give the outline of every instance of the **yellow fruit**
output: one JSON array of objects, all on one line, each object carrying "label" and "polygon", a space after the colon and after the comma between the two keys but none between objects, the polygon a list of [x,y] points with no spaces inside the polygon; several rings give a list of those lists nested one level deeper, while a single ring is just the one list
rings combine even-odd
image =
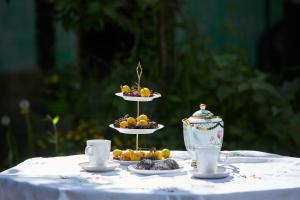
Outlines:
[{"label": "yellow fruit", "polygon": [[130,161],[131,158],[129,157],[127,156],[129,155],[123,154],[120,156],[120,160],[126,161]]},{"label": "yellow fruit", "polygon": [[151,93],[149,89],[147,88],[142,88],[140,91],[141,96],[144,97],[149,97]]},{"label": "yellow fruit", "polygon": [[128,125],[135,125],[136,123],[136,119],[132,117],[128,117],[127,120]]},{"label": "yellow fruit", "polygon": [[126,151],[122,153],[121,158],[121,160],[130,161],[132,156],[133,152],[132,150],[126,150]]},{"label": "yellow fruit", "polygon": [[137,155],[133,154],[131,157],[131,161],[140,161],[140,159]]},{"label": "yellow fruit", "polygon": [[135,151],[135,152],[131,154],[131,160],[134,161],[140,161],[143,156],[143,154],[141,152],[137,151]]},{"label": "yellow fruit", "polygon": [[131,154],[133,154],[135,152],[131,149],[127,149],[127,151]]},{"label": "yellow fruit", "polygon": [[140,158],[145,157],[145,152],[143,151],[136,151],[135,154],[137,154]]},{"label": "yellow fruit", "polygon": [[125,85],[121,86],[121,92],[124,93],[129,93],[131,90],[129,86],[128,85]]},{"label": "yellow fruit", "polygon": [[168,149],[163,149],[161,152],[163,157],[165,158],[169,158],[170,156],[170,150]]},{"label": "yellow fruit", "polygon": [[148,158],[155,157],[155,152],[154,151],[150,151],[146,153],[145,157]]},{"label": "yellow fruit", "polygon": [[113,152],[113,157],[120,157],[122,154],[122,150],[118,149],[115,149]]},{"label": "yellow fruit", "polygon": [[128,125],[127,121],[122,121],[120,124],[120,128],[126,128]]},{"label": "yellow fruit", "polygon": [[160,151],[156,151],[154,154],[156,159],[158,160],[162,160],[163,159],[162,152]]},{"label": "yellow fruit", "polygon": [[137,117],[137,121],[143,120],[148,121],[148,119],[147,115],[143,114],[141,115],[140,115]]},{"label": "yellow fruit", "polygon": [[147,126],[148,124],[148,122],[144,120],[140,120],[137,122],[137,126]]}]

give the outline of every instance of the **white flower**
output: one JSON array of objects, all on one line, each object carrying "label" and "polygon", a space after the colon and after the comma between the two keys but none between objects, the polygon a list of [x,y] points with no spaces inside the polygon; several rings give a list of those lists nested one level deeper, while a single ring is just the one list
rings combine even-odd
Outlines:
[{"label": "white flower", "polygon": [[30,105],[30,102],[26,99],[24,99],[20,101],[19,105],[20,109],[29,109]]},{"label": "white flower", "polygon": [[1,120],[1,124],[4,126],[8,126],[10,124],[10,120],[9,116],[5,115],[3,116],[2,116]]}]

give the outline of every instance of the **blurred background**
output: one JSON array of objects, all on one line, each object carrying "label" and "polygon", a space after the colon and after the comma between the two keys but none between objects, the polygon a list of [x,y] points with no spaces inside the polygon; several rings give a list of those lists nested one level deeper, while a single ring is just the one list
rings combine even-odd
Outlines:
[{"label": "blurred background", "polygon": [[223,149],[233,150],[242,149],[258,150],[300,157],[300,32],[299,28],[300,10],[300,0],[150,0],[88,0],[1,0],[0,5],[0,87],[1,91],[0,106],[1,127],[0,132],[0,169],[5,169],[29,157],[65,155],[83,153],[86,139],[105,138],[112,140],[112,147],[121,149],[134,148],[135,136],[119,134],[107,125],[126,114],[135,115],[136,104],[132,102],[126,102],[113,94],[119,91],[122,84],[134,85],[137,80],[135,68],[140,60],[143,68],[142,85],[161,93],[163,97],[150,103],[142,103],[141,111],[154,120],[165,125],[164,129],[153,134],[140,137],[140,146],[184,150],[181,120],[199,109],[199,103],[207,103],[207,109],[218,115],[222,116],[225,123],[225,135]]}]

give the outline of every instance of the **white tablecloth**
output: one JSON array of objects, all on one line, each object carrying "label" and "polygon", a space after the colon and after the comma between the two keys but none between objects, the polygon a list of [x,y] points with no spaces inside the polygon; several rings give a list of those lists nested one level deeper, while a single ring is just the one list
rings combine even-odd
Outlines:
[{"label": "white tablecloth", "polygon": [[286,157],[254,151],[239,151],[229,152],[230,156],[226,165],[234,170],[230,177],[224,179],[212,180],[194,179],[189,172],[191,160],[186,152],[182,151],[172,151],[172,154],[175,159],[179,160],[179,164],[184,166],[187,171],[174,175],[159,175],[145,176],[134,174],[128,171],[126,167],[121,167],[112,172],[98,173],[91,173],[83,171],[77,164],[88,160],[84,155],[78,155],[62,157],[42,158],[35,158],[29,159],[12,168],[0,173],[0,200],[33,200],[37,199],[48,200],[82,200],[117,199],[130,199],[134,200],[147,199],[151,200],[158,199],[203,199],[214,200],[212,199],[233,200],[242,199],[257,200],[261,199],[268,200],[287,199],[300,200],[300,158]]}]

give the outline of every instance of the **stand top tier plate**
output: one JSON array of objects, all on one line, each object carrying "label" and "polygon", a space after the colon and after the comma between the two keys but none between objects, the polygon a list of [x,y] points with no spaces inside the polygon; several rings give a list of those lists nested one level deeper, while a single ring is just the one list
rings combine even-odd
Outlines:
[{"label": "stand top tier plate", "polygon": [[115,95],[123,98],[124,100],[129,101],[144,102],[152,101],[153,99],[161,97],[161,94],[158,93],[154,93],[154,95],[150,97],[143,97],[129,96],[125,96],[120,92],[116,93],[115,94]]},{"label": "stand top tier plate", "polygon": [[158,130],[162,129],[164,126],[162,124],[158,124],[158,127],[155,129],[136,129],[122,128],[118,128],[113,126],[115,125],[111,124],[110,123],[109,127],[114,129],[121,133],[126,134],[151,134]]}]

